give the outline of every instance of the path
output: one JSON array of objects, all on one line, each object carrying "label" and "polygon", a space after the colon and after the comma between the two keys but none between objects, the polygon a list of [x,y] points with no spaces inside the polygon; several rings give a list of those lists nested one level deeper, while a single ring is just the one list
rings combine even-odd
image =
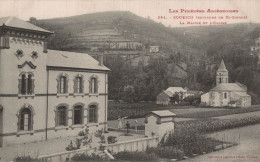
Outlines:
[{"label": "path", "polygon": [[259,162],[260,160],[260,124],[256,125],[246,126],[244,127],[218,132],[218,134],[227,134],[231,136],[233,135],[236,136],[240,133],[240,145],[239,145],[225,149],[220,151],[214,152],[207,154],[198,156],[194,158],[191,158],[184,161],[191,162],[217,162],[221,161],[221,162],[225,161],[230,162],[238,162],[236,161],[242,162],[246,161],[247,162]]}]

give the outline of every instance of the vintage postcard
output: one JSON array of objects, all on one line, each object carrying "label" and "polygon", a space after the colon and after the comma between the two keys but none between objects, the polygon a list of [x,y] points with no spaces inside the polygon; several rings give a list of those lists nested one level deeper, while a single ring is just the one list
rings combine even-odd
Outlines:
[{"label": "vintage postcard", "polygon": [[157,161],[161,162],[180,161],[210,162],[215,161],[247,161],[260,162],[260,15],[260,0],[103,0],[1,0],[0,5],[0,161],[13,161],[17,162],[34,161],[50,161],[54,162],[73,161]]}]

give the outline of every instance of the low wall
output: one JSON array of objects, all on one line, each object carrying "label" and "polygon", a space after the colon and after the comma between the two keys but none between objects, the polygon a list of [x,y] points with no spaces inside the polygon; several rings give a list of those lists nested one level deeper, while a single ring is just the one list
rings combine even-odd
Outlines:
[{"label": "low wall", "polygon": [[[129,133],[132,134],[140,134],[145,135],[145,130],[139,130],[133,129],[129,129]],[[112,131],[121,132],[127,133],[127,129],[122,129],[112,128],[108,128],[108,131]]]},{"label": "low wall", "polygon": [[68,160],[76,154],[81,153],[87,153],[89,154],[94,153],[98,151],[98,148],[82,148],[84,149],[79,149],[71,151],[69,151],[58,153],[46,155],[40,156],[37,158],[43,162],[63,162]]},{"label": "low wall", "polygon": [[75,154],[82,153],[86,153],[90,154],[93,153],[98,153],[98,151],[110,150],[113,153],[115,153],[123,151],[131,151],[129,152],[138,151],[146,151],[147,147],[155,147],[157,146],[159,142],[159,138],[157,137],[147,137],[149,138],[145,138],[134,140],[123,142],[117,142],[119,143],[101,145],[100,148],[86,148],[70,151],[69,151],[58,153],[47,155],[40,156],[37,158],[43,162],[62,162],[70,160]]},{"label": "low wall", "polygon": [[157,147],[157,146],[159,142],[159,137],[147,137],[149,138],[145,138],[134,140],[124,142],[120,142],[112,144],[103,145],[101,146],[101,150],[109,150],[113,153],[111,154],[123,151],[127,151],[131,152],[138,151],[146,151],[147,147]]}]

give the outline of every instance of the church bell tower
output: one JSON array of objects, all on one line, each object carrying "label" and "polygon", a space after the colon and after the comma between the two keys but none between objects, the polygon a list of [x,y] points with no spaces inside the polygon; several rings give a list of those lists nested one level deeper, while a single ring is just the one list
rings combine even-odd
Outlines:
[{"label": "church bell tower", "polygon": [[222,83],[228,83],[229,81],[228,75],[228,71],[225,66],[223,59],[222,59],[221,63],[216,73],[216,85],[218,85]]}]

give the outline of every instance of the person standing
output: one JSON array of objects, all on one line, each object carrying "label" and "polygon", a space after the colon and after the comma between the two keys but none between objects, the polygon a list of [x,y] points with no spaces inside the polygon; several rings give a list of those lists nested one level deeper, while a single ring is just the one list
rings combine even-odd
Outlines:
[{"label": "person standing", "polygon": [[119,115],[118,121],[119,121],[118,125],[118,129],[122,129],[122,119],[124,119],[120,116]]}]

